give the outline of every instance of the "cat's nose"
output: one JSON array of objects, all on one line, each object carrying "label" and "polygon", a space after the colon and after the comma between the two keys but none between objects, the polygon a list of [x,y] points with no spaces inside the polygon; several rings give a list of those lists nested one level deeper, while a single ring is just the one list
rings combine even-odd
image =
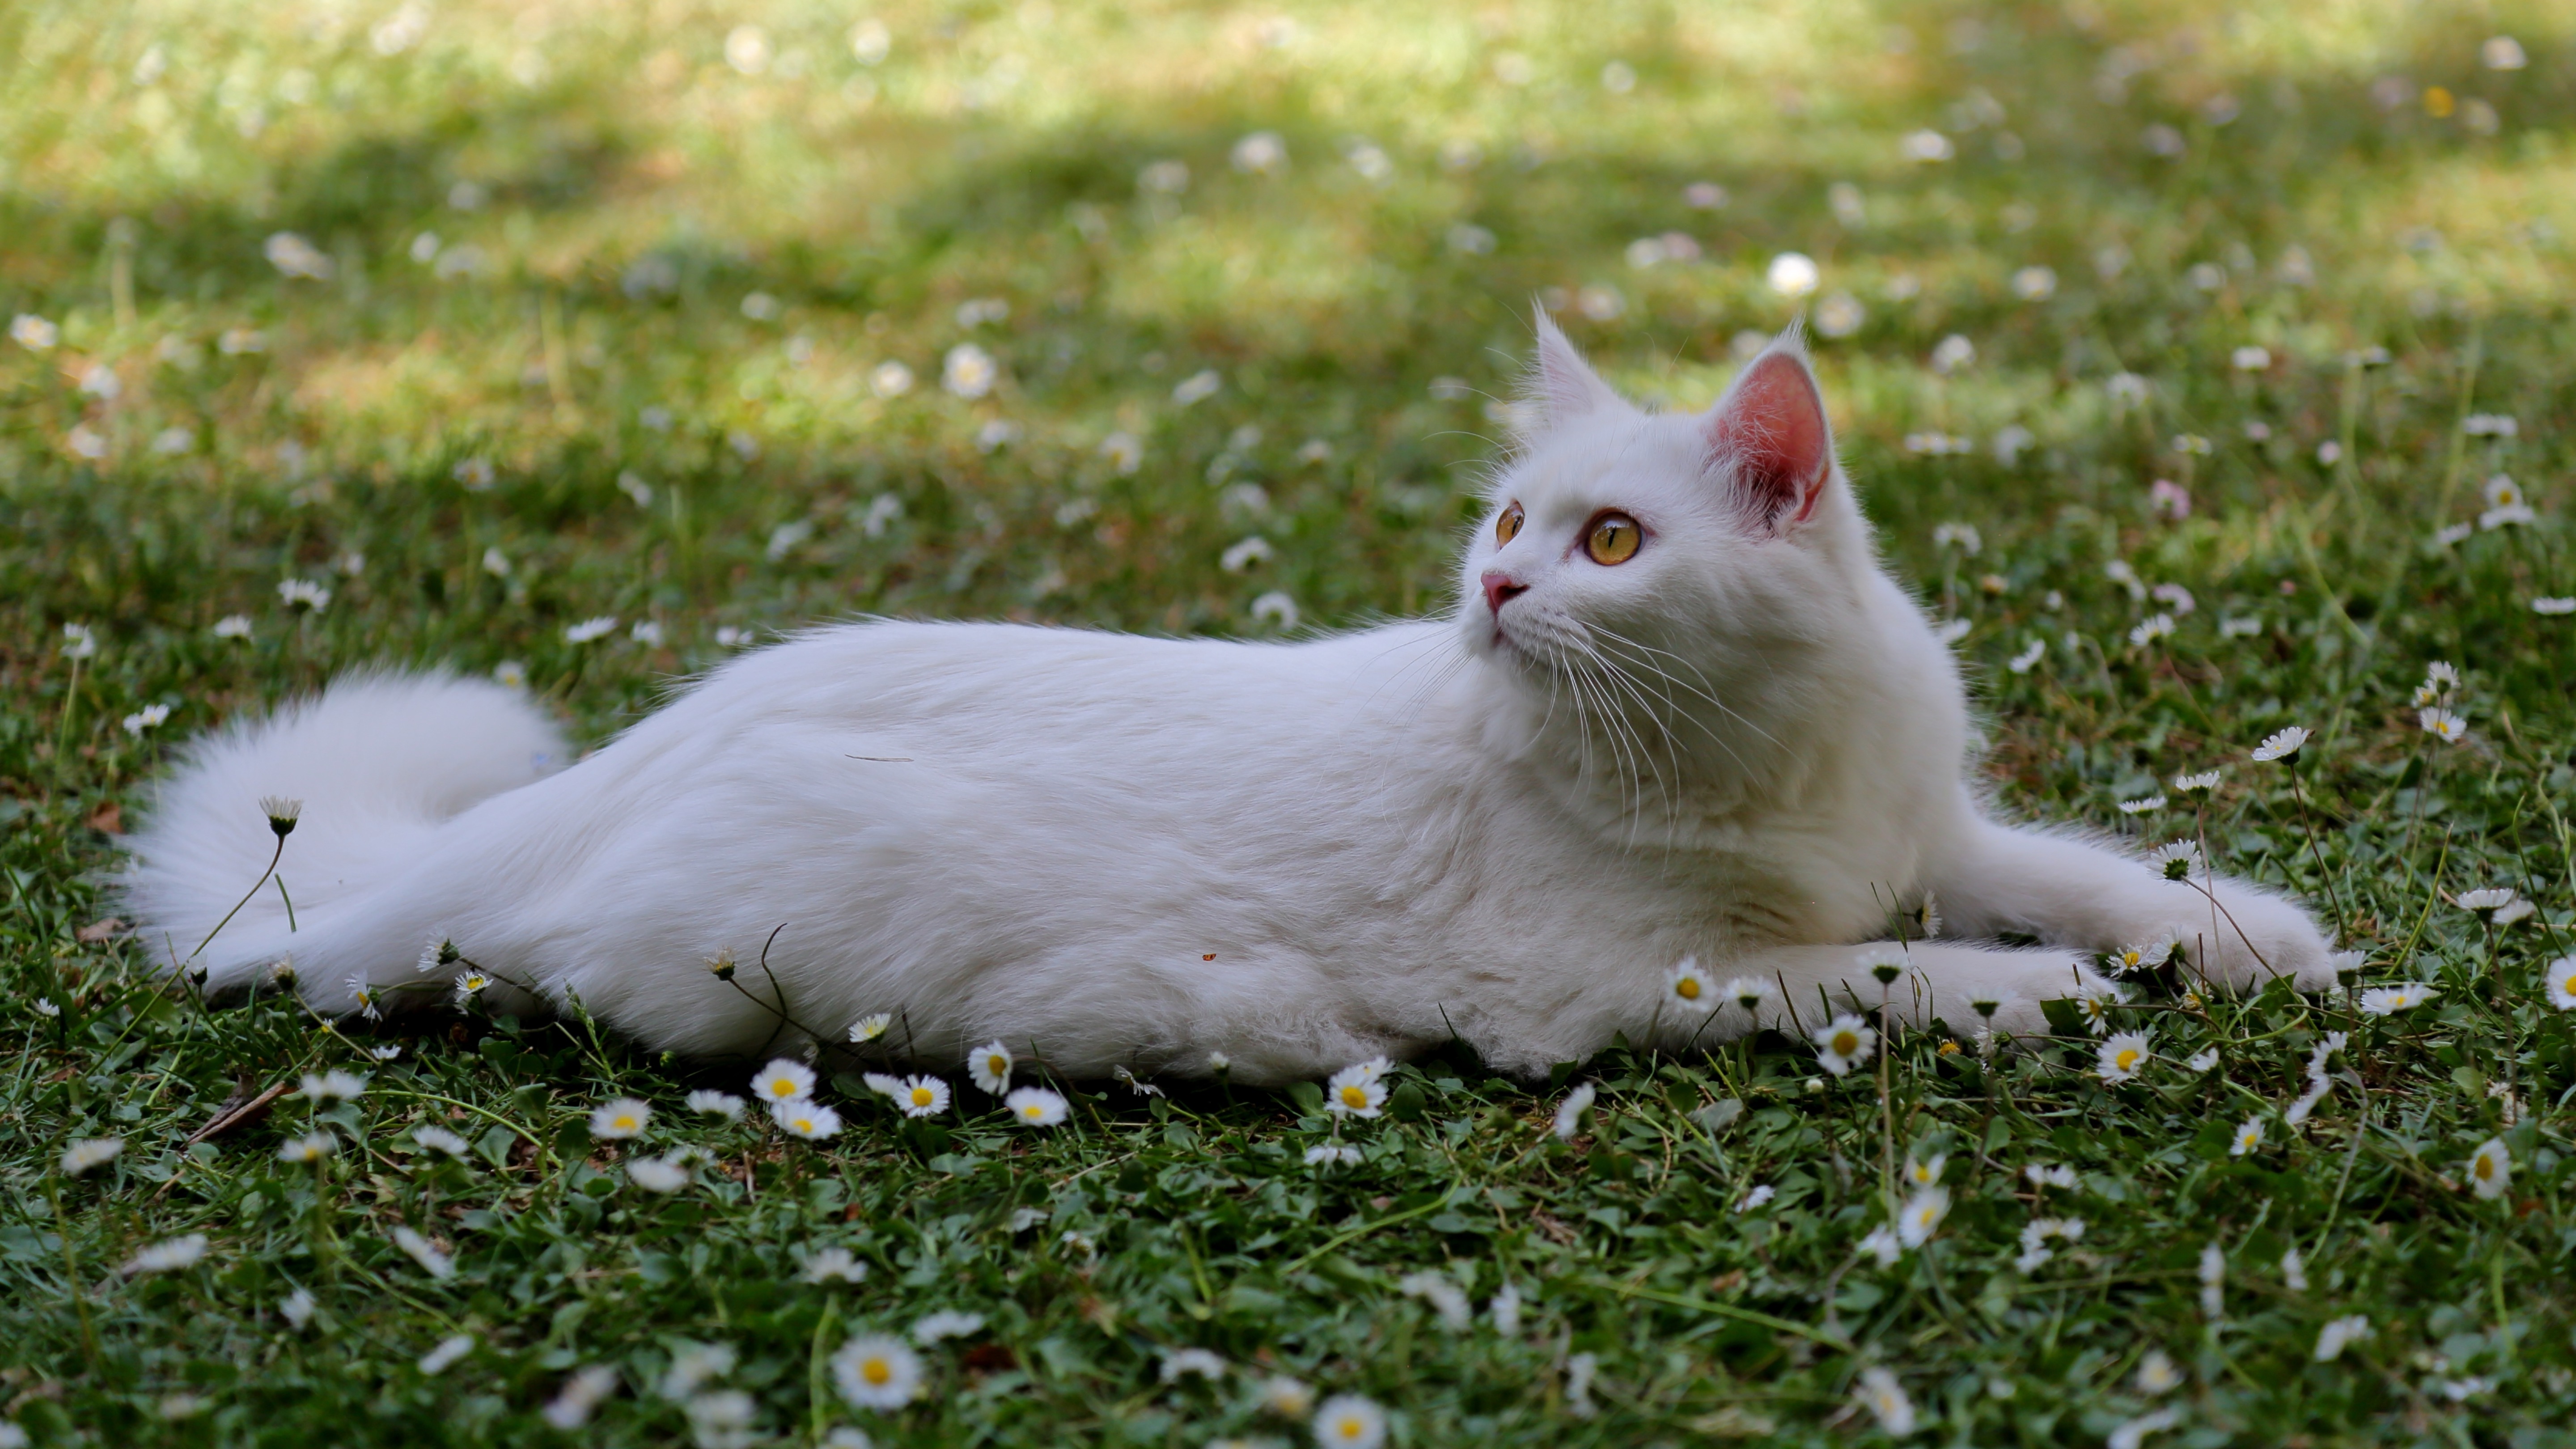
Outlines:
[{"label": "cat's nose", "polygon": [[1516,581],[1507,573],[1500,571],[1488,571],[1481,576],[1481,582],[1491,615],[1498,616],[1502,605],[1512,598],[1527,591],[1529,586]]}]

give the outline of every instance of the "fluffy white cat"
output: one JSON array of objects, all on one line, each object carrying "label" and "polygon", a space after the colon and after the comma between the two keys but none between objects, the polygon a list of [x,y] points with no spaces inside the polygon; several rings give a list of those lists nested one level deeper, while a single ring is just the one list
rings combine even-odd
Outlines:
[{"label": "fluffy white cat", "polygon": [[[439,942],[560,1004],[571,997],[645,1045],[693,1054],[753,1053],[781,1032],[777,1016],[708,968],[729,953],[751,994],[770,995],[761,950],[796,1020],[829,1037],[870,1013],[898,1014],[890,1044],[940,1066],[993,1037],[1080,1078],[1113,1068],[1200,1074],[1220,1051],[1239,1080],[1275,1083],[1462,1038],[1498,1068],[1529,1075],[1627,1038],[1672,1049],[1880,1002],[1864,959],[1899,952],[1896,1009],[1973,1031],[1972,1002],[2000,1003],[1998,1029],[2043,1029],[2036,1002],[2098,985],[2088,953],[2181,942],[2196,970],[2231,986],[2286,972],[2311,989],[2331,982],[2325,942],[2298,906],[2233,880],[2173,882],[2101,843],[1997,823],[1968,779],[1968,712],[1951,656],[1877,559],[1795,332],[1754,359],[1707,414],[1646,414],[1618,398],[1542,318],[1529,435],[1495,476],[1450,615],[1283,644],[1159,638],[998,624],[871,622],[819,629],[727,663],[579,764],[531,702],[496,685],[442,675],[356,675],[311,700],[197,743],[135,841],[130,900],[170,959],[183,958],[257,876],[274,843],[260,797],[303,800],[281,863],[299,918],[263,890],[187,969],[237,991],[286,956],[316,1009],[350,1011],[364,982],[394,1001],[442,1002],[452,972],[423,951]],[[1758,1008],[1684,1000],[1672,987],[1681,961],[1773,988]],[[1928,896],[1938,900],[1940,939],[1875,941]]]}]

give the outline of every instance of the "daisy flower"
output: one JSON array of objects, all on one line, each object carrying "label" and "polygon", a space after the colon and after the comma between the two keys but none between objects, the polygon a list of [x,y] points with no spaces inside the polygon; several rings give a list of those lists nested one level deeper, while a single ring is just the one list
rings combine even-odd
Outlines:
[{"label": "daisy flower", "polygon": [[1362,1153],[1358,1147],[1345,1144],[1324,1144],[1308,1148],[1304,1154],[1304,1163],[1309,1166],[1329,1165],[1356,1166],[1362,1161]]},{"label": "daisy flower", "polygon": [[2433,735],[2447,745],[2457,745],[2468,736],[2468,719],[2462,719],[2441,706],[2427,706],[2427,709],[2416,709],[2416,724],[2420,724],[2428,735]]},{"label": "daisy flower", "polygon": [[311,1318],[318,1305],[309,1290],[299,1287],[279,1303],[278,1310],[292,1328],[300,1331]]},{"label": "daisy flower", "polygon": [[1597,1097],[1597,1086],[1587,1082],[1574,1087],[1561,1101],[1554,1116],[1552,1131],[1561,1140],[1571,1140],[1578,1132],[1583,1114],[1590,1109]]},{"label": "daisy flower", "polygon": [[855,1283],[863,1281],[867,1273],[867,1266],[848,1247],[827,1246],[809,1250],[802,1258],[801,1277],[804,1282],[818,1285],[830,1282]]},{"label": "daisy flower", "polygon": [[2509,1185],[2512,1170],[2510,1156],[2500,1138],[2490,1138],[2478,1147],[2466,1164],[2466,1172],[2473,1190],[2479,1199],[2493,1199],[2502,1195]]},{"label": "daisy flower", "polygon": [[1496,1332],[1506,1337],[1517,1336],[1520,1331],[1522,1299],[1517,1285],[1507,1280],[1489,1302],[1489,1310]]},{"label": "daisy flower", "polygon": [[1325,1401],[1318,1409],[1313,1421],[1313,1429],[1319,1449],[1380,1449],[1385,1441],[1387,1429],[1384,1412],[1372,1401],[1358,1395],[1339,1395]]},{"label": "daisy flower", "polygon": [[1405,1275],[1396,1286],[1405,1296],[1421,1298],[1436,1311],[1447,1327],[1454,1331],[1466,1328],[1472,1320],[1472,1305],[1466,1293],[1451,1278],[1436,1272],[1423,1271]]},{"label": "daisy flower", "polygon": [[2546,980],[2548,998],[2552,1006],[2561,1010],[2576,1010],[2576,956],[2559,957],[2548,965]]},{"label": "daisy flower", "polygon": [[1862,1371],[1856,1394],[1860,1404],[1870,1412],[1883,1430],[1892,1436],[1902,1438],[1913,1433],[1916,1426],[1916,1412],[1902,1386],[1888,1369],[1873,1366]]},{"label": "daisy flower", "polygon": [[418,1360],[417,1367],[424,1376],[437,1377],[473,1350],[475,1339],[469,1335],[456,1335],[443,1340]]},{"label": "daisy flower", "polygon": [[1029,1127],[1049,1127],[1061,1124],[1068,1116],[1067,1100],[1054,1091],[1037,1087],[1023,1087],[1010,1092],[1004,1102],[1016,1122]]},{"label": "daisy flower", "polygon": [[1945,1187],[1934,1186],[1916,1193],[1903,1207],[1898,1217],[1897,1230],[1900,1241],[1908,1248],[1920,1248],[1937,1230],[1950,1208],[1950,1193]]},{"label": "daisy flower", "polygon": [[2285,1251],[2280,1261],[2280,1268],[2285,1286],[2294,1291],[2304,1292],[2309,1287],[2302,1258],[2296,1247]]},{"label": "daisy flower", "polygon": [[1316,1402],[1312,1389],[1301,1381],[1287,1375],[1273,1375],[1260,1386],[1259,1396],[1262,1404],[1270,1412],[1292,1420],[1303,1420],[1311,1414]]},{"label": "daisy flower", "polygon": [[453,1276],[455,1271],[452,1258],[424,1235],[406,1225],[397,1225],[390,1234],[396,1246],[414,1260],[417,1265],[433,1279],[443,1281]]},{"label": "daisy flower", "polygon": [[2218,1048],[2212,1047],[2195,1054],[2185,1061],[2186,1068],[2196,1074],[2204,1074],[2216,1067],[2221,1059]]},{"label": "daisy flower", "polygon": [[729,1093],[707,1089],[691,1091],[686,1100],[686,1105],[690,1110],[704,1115],[717,1116],[730,1120],[739,1120],[747,1106],[744,1100]]},{"label": "daisy flower", "polygon": [[353,1099],[362,1094],[367,1084],[366,1076],[335,1069],[324,1073],[303,1075],[300,1083],[302,1094],[316,1103]]},{"label": "daisy flower", "polygon": [[541,1413],[549,1425],[568,1432],[585,1426],[598,1405],[614,1392],[618,1381],[615,1370],[605,1365],[595,1365],[582,1368],[568,1377]]},{"label": "daisy flower", "polygon": [[863,1074],[862,1080],[868,1089],[888,1098],[900,1101],[905,1093],[905,1079],[890,1074],[870,1072]]},{"label": "daisy flower", "polygon": [[2202,858],[2196,843],[2178,839],[2159,847],[2145,856],[2145,863],[2151,871],[2167,880],[2180,881],[2202,871]]},{"label": "daisy flower", "polygon": [[1753,1211],[1768,1204],[1776,1195],[1775,1187],[1768,1184],[1760,1184],[1748,1190],[1739,1201],[1736,1208],[1737,1213]]},{"label": "daisy flower", "polygon": [[2416,982],[2373,988],[2362,993],[2360,1005],[2364,1013],[2375,1016],[2385,1016],[2420,1006],[2433,999],[2438,993],[2434,987]]},{"label": "daisy flower", "polygon": [[2200,1304],[2204,1316],[2213,1319],[2220,1317],[2223,1311],[2223,1286],[2225,1274],[2225,1256],[2222,1248],[2214,1241],[2205,1246],[2198,1263],[2198,1277],[2201,1285]]},{"label": "daisy flower", "polygon": [[462,1160],[468,1150],[468,1144],[464,1138],[452,1131],[434,1124],[420,1124],[411,1129],[411,1137],[422,1149]]},{"label": "daisy flower", "polygon": [[889,1335],[868,1335],[851,1338],[832,1357],[831,1368],[839,1393],[855,1407],[897,1409],[907,1404],[920,1392],[922,1373],[920,1358],[900,1340]]},{"label": "daisy flower", "polygon": [[1777,994],[1777,988],[1767,979],[1746,975],[1730,979],[1722,988],[1723,994],[1738,1005],[1750,1016],[1757,1016],[1763,1004]]},{"label": "daisy flower", "polygon": [[982,1329],[986,1321],[983,1315],[953,1310],[943,1310],[926,1315],[917,1321],[911,1332],[912,1341],[923,1347],[930,1347],[945,1339],[971,1336]]},{"label": "daisy flower", "polygon": [[971,1052],[967,1062],[969,1079],[988,1095],[1000,1096],[1008,1091],[1014,1060],[1004,1043],[997,1039]]},{"label": "daisy flower", "polygon": [[1855,964],[1883,986],[1890,986],[1911,967],[1910,960],[1902,948],[1874,947],[1863,951],[1855,957]]},{"label": "daisy flower", "polygon": [[124,1144],[121,1138],[110,1137],[77,1141],[69,1146],[60,1158],[60,1169],[66,1176],[77,1178],[104,1165],[119,1155]]},{"label": "daisy flower", "polygon": [[655,1157],[643,1157],[630,1160],[624,1167],[629,1180],[645,1190],[666,1195],[681,1191],[689,1184],[690,1178],[685,1164],[671,1159]]},{"label": "daisy flower", "polygon": [[453,982],[453,1001],[458,1010],[464,1010],[474,1003],[493,984],[493,978],[481,971],[467,971],[457,975]]},{"label": "daisy flower", "polygon": [[2179,793],[2188,793],[2212,791],[2220,781],[2222,772],[2215,770],[2179,775],[2173,781],[2172,788]]},{"label": "daisy flower", "polygon": [[2307,728],[2293,725],[2268,735],[2252,753],[2251,758],[2257,762],[2287,761],[2292,762],[2311,737]]},{"label": "daisy flower", "polygon": [[1857,1246],[1856,1255],[1870,1256],[1882,1267],[1894,1266],[1902,1254],[1903,1246],[1896,1233],[1882,1225],[1864,1237]]},{"label": "daisy flower", "polygon": [[1818,1029],[1813,1038],[1819,1053],[1819,1064],[1836,1077],[1845,1075],[1854,1067],[1867,1061],[1875,1046],[1876,1033],[1860,1016],[1844,1013]]},{"label": "daisy flower", "polygon": [[1172,1351],[1163,1357],[1159,1371],[1160,1382],[1170,1385],[1187,1376],[1195,1376],[1210,1382],[1221,1381],[1227,1368],[1225,1360],[1216,1354],[1203,1348],[1190,1347]]},{"label": "daisy flower", "polygon": [[848,1040],[853,1044],[863,1044],[877,1039],[885,1033],[891,1024],[891,1015],[887,1013],[876,1013],[860,1017],[849,1029]]},{"label": "daisy flower", "polygon": [[2122,1422],[2115,1426],[2105,1439],[2105,1449],[2142,1449],[2147,1435],[2169,1429],[2181,1421],[2181,1412],[2176,1406],[2169,1405]]},{"label": "daisy flower", "polygon": [[2043,1188],[2053,1187],[2070,1191],[2077,1186],[2078,1177],[2073,1168],[2063,1165],[2045,1166],[2031,1163],[2024,1168],[2024,1176],[2034,1187]]},{"label": "daisy flower", "polygon": [[2110,955],[2107,964],[2108,969],[2121,974],[2158,967],[2164,964],[2170,956],[2173,946],[2169,943],[2124,946]]},{"label": "daisy flower", "polygon": [[1328,1079],[1326,1096],[1327,1110],[1334,1114],[1373,1118],[1379,1115],[1388,1094],[1378,1072],[1365,1063],[1344,1068]]},{"label": "daisy flower", "polygon": [[2160,1349],[2150,1349],[2141,1359],[2135,1375],[2135,1382],[2139,1392],[2152,1396],[2159,1396],[2181,1386],[2185,1380],[2183,1374],[2170,1357]]},{"label": "daisy flower", "polygon": [[2138,815],[2164,808],[2167,804],[2167,797],[2160,793],[2118,802],[2118,808],[2124,815]]},{"label": "daisy flower", "polygon": [[2160,612],[2149,617],[2129,631],[2128,638],[2132,646],[2143,647],[2159,639],[2173,635],[2177,628],[2174,618],[2169,614]]},{"label": "daisy flower", "polygon": [[2229,1150],[2231,1156],[2245,1156],[2259,1149],[2262,1144],[2264,1133],[2264,1123],[2259,1116],[2246,1118],[2234,1132]]},{"label": "daisy flower", "polygon": [[202,1234],[190,1234],[150,1245],[140,1250],[127,1261],[121,1271],[127,1276],[180,1271],[193,1266],[203,1258],[208,1248],[208,1238]]},{"label": "daisy flower", "polygon": [[1927,1187],[1939,1183],[1946,1166],[1946,1154],[1935,1154],[1927,1158],[1919,1158],[1909,1153],[1903,1170],[1905,1179],[1916,1187]]},{"label": "daisy flower", "polygon": [[2338,1358],[2349,1344],[2372,1333],[2372,1326],[2365,1316],[2351,1315],[2330,1321],[2322,1329],[2313,1353],[2314,1360],[2320,1363],[2331,1362]]},{"label": "daisy flower", "polygon": [[2116,985],[2100,985],[2086,984],[2074,997],[2074,1003],[2088,1030],[2100,1036],[2108,1030],[2110,1009],[2125,1003],[2125,992]]},{"label": "daisy flower", "polygon": [[952,1091],[943,1080],[928,1076],[916,1076],[904,1081],[895,1101],[907,1116],[921,1118],[937,1116],[947,1111]]},{"label": "daisy flower", "polygon": [[291,1139],[281,1145],[277,1154],[278,1161],[297,1164],[317,1164],[336,1153],[337,1143],[330,1133],[317,1131]]},{"label": "daisy flower", "polygon": [[651,1116],[651,1108],[645,1103],[635,1098],[617,1098],[595,1109],[589,1122],[593,1138],[613,1140],[631,1138],[640,1134]]},{"label": "daisy flower", "polygon": [[[842,1124],[837,1111],[830,1106],[807,1099],[772,1103],[771,1110],[773,1119],[779,1128],[794,1136],[809,1140],[827,1139],[837,1134]],[[943,1107],[945,1092],[942,1088]]]},{"label": "daisy flower", "polygon": [[757,1074],[752,1083],[755,1096],[764,1102],[772,1104],[804,1100],[812,1095],[816,1081],[814,1072],[804,1064],[788,1059],[773,1059]]},{"label": "daisy flower", "polygon": [[2100,1045],[2096,1072],[2105,1084],[2118,1084],[2133,1080],[2142,1073],[2152,1054],[2147,1034],[2138,1032],[2124,1032],[2107,1037]]},{"label": "daisy flower", "polygon": [[1719,1004],[1720,998],[1716,984],[1698,964],[1695,957],[1685,956],[1673,969],[1668,981],[1668,995],[1684,1009],[1698,1015],[1705,1016]]}]

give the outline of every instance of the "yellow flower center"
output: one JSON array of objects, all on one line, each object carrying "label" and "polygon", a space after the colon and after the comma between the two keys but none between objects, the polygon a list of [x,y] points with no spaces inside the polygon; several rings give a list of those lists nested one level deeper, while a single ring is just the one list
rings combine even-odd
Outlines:
[{"label": "yellow flower center", "polygon": [[2116,1054],[2115,1061],[2117,1068],[2122,1071],[2130,1071],[2143,1054],[2135,1049],[2124,1049]]},{"label": "yellow flower center", "polygon": [[861,1376],[872,1386],[882,1386],[891,1381],[892,1373],[890,1366],[883,1358],[872,1357],[864,1360],[861,1366]]},{"label": "yellow flower center", "polygon": [[1697,1000],[1702,992],[1702,985],[1696,978],[1684,977],[1677,981],[1675,989],[1677,994],[1685,1000]]},{"label": "yellow flower center", "polygon": [[2482,1155],[2478,1158],[2473,1167],[2473,1174],[2482,1180],[2490,1178],[2494,1175],[2493,1159]]},{"label": "yellow flower center", "polygon": [[613,1119],[613,1126],[618,1130],[630,1132],[636,1130],[638,1124],[635,1118],[630,1115],[621,1115]]},{"label": "yellow flower center", "polygon": [[1039,1103],[1029,1103],[1022,1108],[1023,1115],[1033,1120],[1041,1118],[1044,1114],[1044,1109]]},{"label": "yellow flower center", "polygon": [[1010,1064],[1008,1058],[998,1056],[988,1057],[988,1073],[997,1076],[1007,1071]]},{"label": "yellow flower center", "polygon": [[1858,1040],[1856,1034],[1847,1031],[1834,1034],[1832,1041],[1832,1048],[1837,1055],[1852,1055],[1858,1050]]},{"label": "yellow flower center", "polygon": [[1338,1422],[1337,1431],[1342,1438],[1355,1441],[1362,1437],[1365,1430],[1364,1422],[1355,1417],[1348,1417]]},{"label": "yellow flower center", "polygon": [[1368,1106],[1368,1095],[1365,1088],[1359,1085],[1348,1085],[1341,1090],[1342,1100],[1345,1106],[1356,1109]]},{"label": "yellow flower center", "polygon": [[913,1105],[923,1107],[931,1106],[933,1095],[929,1089],[921,1087],[914,1087],[910,1094]]},{"label": "yellow flower center", "polygon": [[2572,995],[2576,995],[2576,975],[2570,975],[2562,984],[2562,990]]},{"label": "yellow flower center", "polygon": [[792,1099],[796,1094],[795,1085],[792,1079],[782,1077],[773,1080],[769,1089],[773,1095],[782,1099]]}]

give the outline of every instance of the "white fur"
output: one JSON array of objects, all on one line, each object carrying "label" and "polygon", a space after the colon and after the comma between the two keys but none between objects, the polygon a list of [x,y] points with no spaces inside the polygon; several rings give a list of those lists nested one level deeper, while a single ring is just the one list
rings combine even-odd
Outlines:
[{"label": "white fur", "polygon": [[[1455,615],[1287,644],[1176,640],[991,624],[873,622],[820,630],[732,661],[580,764],[546,775],[561,746],[533,706],[478,681],[368,676],[200,746],[136,841],[132,897],[152,933],[183,957],[268,859],[261,794],[301,795],[307,811],[283,855],[299,929],[267,890],[199,958],[223,990],[287,954],[318,1009],[348,1010],[351,979],[443,989],[418,966],[424,944],[448,937],[474,962],[592,1011],[647,1045],[706,1055],[757,1051],[778,1020],[705,965],[730,951],[749,990],[767,996],[761,947],[795,1017],[828,1037],[868,1012],[899,1013],[891,1044],[937,1066],[996,1036],[1078,1077],[1122,1065],[1194,1073],[1218,1050],[1245,1081],[1280,1081],[1463,1037],[1499,1068],[1531,1074],[1627,1038],[1668,1046],[1740,1035],[1751,1023],[1732,1005],[1705,1022],[1664,1003],[1679,958],[1786,986],[1765,1022],[1813,1027],[1824,1010],[1880,998],[1854,959],[1898,904],[1935,892],[1952,937],[2031,932],[2047,949],[1917,941],[1899,1008],[1971,1028],[1970,1000],[2005,999],[1999,1027],[2038,1029],[2037,1001],[2092,979],[2080,953],[2181,938],[2210,976],[2243,985],[2269,969],[2326,982],[2325,943],[2294,904],[2226,880],[2212,898],[2086,840],[2014,830],[1987,818],[1965,778],[1968,715],[1951,657],[1880,567],[1818,414],[1803,516],[1766,517],[1744,484],[1779,430],[1748,426],[1743,383],[1708,416],[1647,416],[1621,401],[1542,323],[1541,424],[1493,484],[1493,507],[1466,553]],[[1634,514],[1649,536],[1634,560],[1605,568],[1579,551],[1585,521],[1606,506]],[[1529,590],[1490,611],[1479,579],[1509,569]],[[1510,499],[1527,510],[1521,537],[1498,549],[1491,518]],[[1773,348],[1807,377],[1794,335]]]}]

